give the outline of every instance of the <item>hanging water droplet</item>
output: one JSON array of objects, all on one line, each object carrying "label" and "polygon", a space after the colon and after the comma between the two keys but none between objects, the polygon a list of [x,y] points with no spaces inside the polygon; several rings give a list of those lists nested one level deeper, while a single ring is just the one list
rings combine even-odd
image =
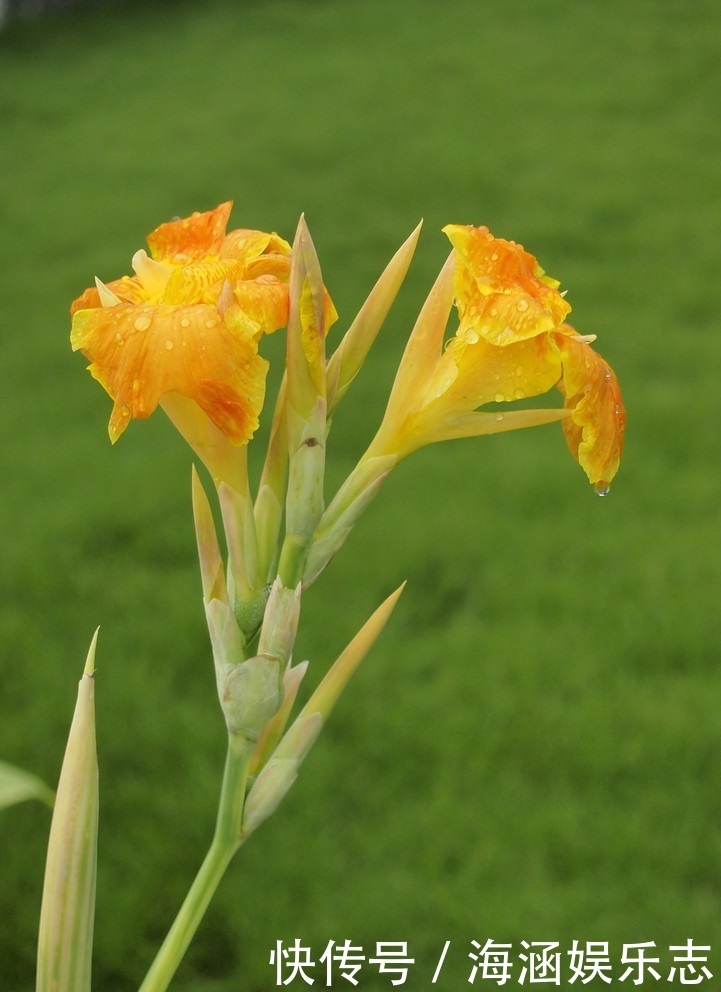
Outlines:
[{"label": "hanging water droplet", "polygon": [[134,328],[139,331],[145,331],[151,326],[152,318],[148,313],[143,312],[134,319]]},{"label": "hanging water droplet", "polygon": [[594,486],[594,490],[597,495],[603,497],[607,496],[610,492],[610,483],[606,481],[598,481]]}]

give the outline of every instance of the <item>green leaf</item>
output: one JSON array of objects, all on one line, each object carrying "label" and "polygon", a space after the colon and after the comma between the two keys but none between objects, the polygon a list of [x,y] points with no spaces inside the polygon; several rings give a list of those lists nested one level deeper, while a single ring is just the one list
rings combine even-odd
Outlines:
[{"label": "green leaf", "polygon": [[48,847],[39,929],[36,992],[90,992],[95,896],[98,814],[98,775],[95,736],[94,692],[95,688],[94,665],[97,630],[89,650],[83,676],[79,683],[77,700],[60,776]]},{"label": "green leaf", "polygon": [[37,777],[23,770],[4,762],[0,761],[0,809],[31,799],[37,799],[52,807],[54,800],[54,795],[51,789]]}]

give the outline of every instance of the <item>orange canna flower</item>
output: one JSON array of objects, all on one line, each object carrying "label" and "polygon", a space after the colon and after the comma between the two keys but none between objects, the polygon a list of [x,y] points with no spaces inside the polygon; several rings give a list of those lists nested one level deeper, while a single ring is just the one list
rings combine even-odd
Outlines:
[{"label": "orange canna flower", "polygon": [[[502,431],[561,419],[569,448],[599,492],[606,492],[619,464],[626,418],[617,380],[607,363],[589,346],[594,337],[580,336],[565,320],[571,308],[558,289],[559,283],[545,275],[533,256],[516,243],[496,238],[484,227],[448,225],[444,230],[455,248],[422,310],[404,355],[381,428],[368,454],[397,453],[401,458],[425,444],[446,439]],[[500,404],[543,394],[557,385],[565,399],[564,410],[521,410],[478,412],[478,408],[490,403]],[[451,303],[455,299],[459,320],[459,327],[443,351],[443,339]]]},{"label": "orange canna flower", "polygon": [[147,237],[151,255],[140,249],[131,260],[135,274],[87,289],[72,305],[71,345],[90,360],[89,370],[115,401],[108,428],[111,440],[116,441],[132,419],[148,417],[164,397],[184,397],[196,404],[222,435],[235,445],[245,444],[255,431],[263,402],[267,363],[258,353],[259,337],[287,324],[290,247],[279,235],[244,229],[225,233],[232,205],[229,201],[210,211],[162,224]]}]

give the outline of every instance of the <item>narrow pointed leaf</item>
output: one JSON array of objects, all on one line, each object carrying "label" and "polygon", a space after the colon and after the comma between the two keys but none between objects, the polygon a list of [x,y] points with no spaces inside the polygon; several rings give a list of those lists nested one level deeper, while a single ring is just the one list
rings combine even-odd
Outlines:
[{"label": "narrow pointed leaf", "polygon": [[54,795],[51,789],[37,777],[19,768],[4,762],[0,762],[0,809],[31,799],[37,799],[52,807],[54,800]]},{"label": "narrow pointed leaf", "polygon": [[248,836],[274,811],[297,777],[299,768],[321,731],[324,724],[344,689],[386,624],[404,588],[405,582],[380,605],[338,658],[282,739],[271,757],[259,773],[251,789],[246,803],[243,830],[244,837]]},{"label": "narrow pointed leaf", "polygon": [[406,410],[413,407],[417,401],[418,384],[429,380],[441,352],[446,328],[454,296],[455,257],[452,252],[438,276],[421,310],[408,342],[393,385],[384,421],[391,423]]},{"label": "narrow pointed leaf", "polygon": [[250,761],[248,771],[249,776],[255,776],[266,763],[277,745],[285,729],[300,686],[308,667],[308,662],[304,661],[286,670],[284,677],[284,696],[282,704],[274,716],[269,720],[261,734]]},{"label": "narrow pointed leaf", "polygon": [[192,503],[202,582],[203,596],[206,605],[212,598],[227,601],[227,596],[223,564],[211,508],[198,474],[193,465],[192,474]]},{"label": "narrow pointed leaf", "polygon": [[395,254],[380,277],[336,350],[328,362],[327,373],[329,415],[334,411],[360,369],[402,285],[414,254],[422,226],[422,221]]},{"label": "narrow pointed leaf", "polygon": [[98,776],[95,734],[94,693],[94,665],[97,630],[89,650],[83,676],[79,684],[77,700],[61,772],[49,840],[39,930],[36,992],[90,992],[95,896],[98,809]]},{"label": "narrow pointed leaf", "polygon": [[377,639],[391,615],[405,586],[405,582],[386,599],[375,611],[334,663],[303,709],[303,713],[319,713],[326,720],[349,681]]}]

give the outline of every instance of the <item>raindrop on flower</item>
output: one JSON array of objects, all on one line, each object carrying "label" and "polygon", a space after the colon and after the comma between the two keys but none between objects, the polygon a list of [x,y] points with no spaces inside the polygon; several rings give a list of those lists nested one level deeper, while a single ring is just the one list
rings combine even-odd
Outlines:
[{"label": "raindrop on flower", "polygon": [[525,298],[521,298],[517,304],[517,309],[519,312],[523,312],[527,311],[529,305],[527,300]]},{"label": "raindrop on flower", "polygon": [[174,344],[172,340],[171,339],[167,339],[165,343],[165,346],[167,350],[172,350]]},{"label": "raindrop on flower", "polygon": [[602,497],[607,496],[610,492],[610,483],[606,481],[598,481],[594,486],[594,490],[597,495]]},{"label": "raindrop on flower", "polygon": [[469,327],[464,330],[462,335],[465,341],[470,344],[474,344],[478,342],[479,338],[478,332],[473,327]]},{"label": "raindrop on flower", "polygon": [[190,321],[188,317],[183,317],[180,322],[181,326],[185,328],[186,328],[190,325]]},{"label": "raindrop on flower", "polygon": [[134,321],[134,326],[137,331],[145,331],[151,326],[152,320],[151,316],[146,313],[142,313],[136,317]]},{"label": "raindrop on flower", "polygon": [[495,392],[494,398],[495,402],[503,402],[505,398],[503,393],[499,392]]},{"label": "raindrop on flower", "polygon": [[514,391],[514,397],[517,399],[522,399],[525,395],[523,390],[517,387]]},{"label": "raindrop on flower", "polygon": [[501,422],[504,418],[504,414],[499,412],[500,413],[497,413],[495,417],[496,421]]}]

